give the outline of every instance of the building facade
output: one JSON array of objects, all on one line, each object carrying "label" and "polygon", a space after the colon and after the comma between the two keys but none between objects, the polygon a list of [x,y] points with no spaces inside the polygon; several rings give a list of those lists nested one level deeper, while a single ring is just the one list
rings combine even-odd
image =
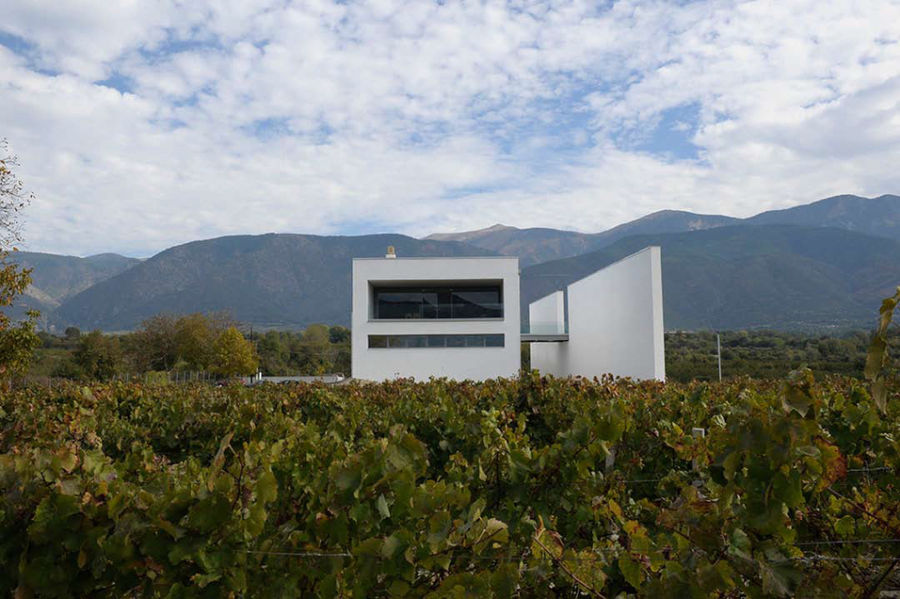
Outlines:
[{"label": "building facade", "polygon": [[565,342],[531,344],[531,366],[543,373],[561,377],[574,376],[599,377],[605,374],[631,378],[665,380],[665,365],[661,249],[657,246],[651,246],[597,271],[529,305],[529,317],[532,329],[542,332],[558,332]]},{"label": "building facade", "polygon": [[478,380],[515,376],[520,368],[520,324],[518,259],[513,257],[445,258],[385,258],[354,258],[352,268],[352,376],[357,379],[378,381],[404,377],[426,380],[431,377]]}]

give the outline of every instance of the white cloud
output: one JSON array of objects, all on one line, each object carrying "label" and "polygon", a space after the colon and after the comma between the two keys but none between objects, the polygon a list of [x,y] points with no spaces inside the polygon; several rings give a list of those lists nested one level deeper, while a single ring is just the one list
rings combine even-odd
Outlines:
[{"label": "white cloud", "polygon": [[[16,54],[0,46],[0,130],[20,156],[22,176],[39,198],[28,211],[26,233],[30,248],[82,254],[110,250],[144,254],[199,237],[270,231],[328,233],[398,230],[421,236],[438,229],[479,227],[499,222],[523,226],[551,226],[596,231],[665,207],[743,215],[841,193],[876,194],[900,190],[900,78],[900,4],[894,1],[707,1],[677,5],[664,1],[622,0],[600,10],[595,2],[303,2],[51,2],[24,0],[8,11],[0,28],[30,45]],[[647,153],[634,142],[652,136],[666,110],[695,105],[698,122],[677,121],[666,128],[669,135],[691,136],[700,158]],[[112,76],[127,83],[126,94],[94,83]]]}]

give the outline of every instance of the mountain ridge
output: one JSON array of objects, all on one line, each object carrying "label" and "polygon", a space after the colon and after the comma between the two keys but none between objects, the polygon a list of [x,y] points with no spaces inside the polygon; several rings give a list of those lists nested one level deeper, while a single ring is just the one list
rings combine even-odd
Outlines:
[{"label": "mountain ridge", "polygon": [[[500,224],[475,231],[433,234],[426,237],[463,241],[506,255],[520,255],[524,266],[577,255],[602,248],[630,235],[686,232],[739,224],[794,224],[810,226],[832,226],[883,237],[900,239],[900,196],[887,194],[872,198],[845,194],[783,209],[767,211],[745,218],[668,209],[657,211],[598,233],[589,233],[543,228],[518,228]],[[554,240],[543,247],[531,245],[523,257],[520,245],[540,241],[541,237]]]},{"label": "mountain ridge", "polygon": [[464,256],[485,255],[485,250],[454,242],[423,241],[397,234],[381,234],[362,236],[324,236],[270,233],[262,235],[235,235],[191,242],[170,248],[118,275],[100,283],[67,300],[56,312],[54,319],[60,326],[74,323],[81,327],[123,330],[134,328],[141,320],[161,312],[229,311],[238,320],[263,326],[282,327],[302,327],[317,322],[348,325],[351,258],[383,256],[387,247],[392,244],[400,256]]},{"label": "mountain ridge", "polygon": [[139,263],[140,260],[112,253],[107,253],[84,257],[59,255],[41,252],[16,251],[7,256],[7,261],[18,264],[23,268],[31,269],[32,282],[26,290],[23,298],[10,312],[10,317],[19,318],[29,309],[36,309],[45,313],[53,311],[70,297],[88,288],[98,282],[116,275]]},{"label": "mountain ridge", "polygon": [[815,329],[869,326],[873,324],[882,298],[890,295],[900,281],[900,241],[829,227],[806,227],[795,225],[748,225],[744,224],[700,231],[629,237],[590,253],[531,266],[522,271],[522,306],[635,252],[649,245],[661,245],[665,325],[667,329],[715,329],[760,328]]},{"label": "mountain ridge", "polygon": [[[315,322],[349,324],[350,265],[353,257],[382,256],[388,244],[396,246],[399,256],[518,255],[523,274],[523,299],[534,299],[532,289],[542,290],[550,280],[528,281],[535,268],[562,263],[599,269],[604,259],[640,245],[662,242],[669,327],[722,326],[828,326],[828,322],[859,326],[868,321],[873,309],[860,307],[885,291],[886,281],[860,279],[877,262],[889,278],[894,275],[893,263],[900,263],[900,227],[900,197],[888,194],[871,200],[844,194],[782,211],[770,211],[745,219],[672,210],[659,211],[601,233],[589,234],[546,228],[521,229],[497,224],[471,233],[468,241],[429,238],[419,239],[401,235],[324,236],[293,234],[233,235],[184,243],[167,249],[144,261],[106,253],[84,258],[20,251],[18,261],[34,268],[35,282],[11,315],[30,307],[42,308],[47,326],[129,330],[154,313],[226,310],[249,325],[278,328],[299,328]],[[783,226],[793,227],[814,246],[812,254],[784,241]],[[750,300],[733,297],[731,311],[717,302],[732,291],[717,289],[716,281],[728,281],[731,289],[741,289]],[[789,298],[802,296],[810,306],[804,316]],[[783,315],[773,296],[787,296]],[[704,309],[712,310],[710,318],[702,317]],[[833,255],[836,246],[847,256]],[[847,233],[862,249],[856,251]],[[734,228],[740,232],[711,233]],[[886,252],[892,259],[885,261],[879,256]],[[706,303],[690,308],[689,301]],[[767,221],[793,221],[786,225]],[[535,262],[549,255],[555,259]]]}]

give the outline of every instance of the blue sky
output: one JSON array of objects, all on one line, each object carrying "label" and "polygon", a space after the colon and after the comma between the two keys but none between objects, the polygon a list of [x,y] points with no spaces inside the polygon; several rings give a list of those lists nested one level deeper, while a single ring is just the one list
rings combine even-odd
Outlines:
[{"label": "blue sky", "polygon": [[354,234],[395,231],[416,236],[502,224],[600,231],[663,208],[743,216],[847,192],[870,196],[900,191],[900,4],[895,0],[770,1],[456,2],[234,0],[134,2],[14,0],[0,26],[0,130],[21,162],[19,174],[36,198],[25,214],[26,249],[84,255],[105,251],[145,256],[178,243],[226,234],[280,232]]}]

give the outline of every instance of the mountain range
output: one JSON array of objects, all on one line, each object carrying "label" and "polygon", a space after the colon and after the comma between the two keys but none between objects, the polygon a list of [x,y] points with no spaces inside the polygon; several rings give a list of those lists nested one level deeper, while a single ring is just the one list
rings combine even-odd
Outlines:
[{"label": "mountain range", "polygon": [[661,245],[665,327],[669,329],[724,329],[769,328],[789,330],[831,330],[873,326],[881,299],[893,293],[900,281],[900,241],[840,229],[789,225],[737,225],[692,232],[629,236],[594,252],[531,266],[521,271],[522,310],[533,301],[649,245]]},{"label": "mountain range", "polygon": [[43,253],[22,251],[14,253],[11,258],[22,267],[31,269],[32,283],[28,288],[22,301],[17,304],[11,314],[16,319],[29,309],[37,309],[46,317],[69,298],[99,282],[106,280],[140,263],[141,260],[111,253],[107,253],[86,257],[66,256]]},{"label": "mountain range", "polygon": [[791,224],[812,227],[834,227],[882,237],[900,239],[900,196],[886,195],[871,199],[850,195],[840,195],[815,202],[782,210],[769,211],[744,219],[718,215],[707,215],[675,210],[659,211],[600,233],[591,234],[542,228],[519,229],[498,224],[482,230],[459,233],[440,233],[431,235],[425,239],[462,242],[505,255],[518,256],[523,267],[551,260],[568,257],[600,249],[628,236],[695,231],[733,225]]},{"label": "mountain range", "polygon": [[351,258],[380,256],[393,244],[400,256],[515,255],[521,259],[522,305],[648,245],[662,245],[665,323],[667,329],[738,328],[826,329],[871,326],[880,301],[900,283],[900,196],[887,195],[872,199],[843,195],[788,209],[766,212],[744,219],[671,210],[661,211],[597,234],[542,228],[521,229],[499,225],[476,231],[434,234],[420,240],[401,235],[325,236],[286,234],[230,236],[178,245],[143,261],[110,254],[82,258],[18,252],[14,259],[33,269],[34,282],[18,309],[41,308],[46,326],[59,331],[69,325],[113,331],[135,329],[143,319],[161,312],[229,311],[237,320],[263,328],[302,328],[314,322],[349,325]]},{"label": "mountain range", "polygon": [[131,330],[143,320],[160,312],[176,313],[227,311],[240,321],[261,327],[300,328],[312,323],[349,324],[352,258],[383,256],[387,247],[393,245],[400,256],[484,256],[485,250],[456,242],[434,242],[393,234],[327,237],[295,234],[267,234],[252,236],[230,236],[193,242],[167,249],[119,275],[98,283],[69,299],[55,311],[53,318],[58,325],[73,324],[86,329]]}]

